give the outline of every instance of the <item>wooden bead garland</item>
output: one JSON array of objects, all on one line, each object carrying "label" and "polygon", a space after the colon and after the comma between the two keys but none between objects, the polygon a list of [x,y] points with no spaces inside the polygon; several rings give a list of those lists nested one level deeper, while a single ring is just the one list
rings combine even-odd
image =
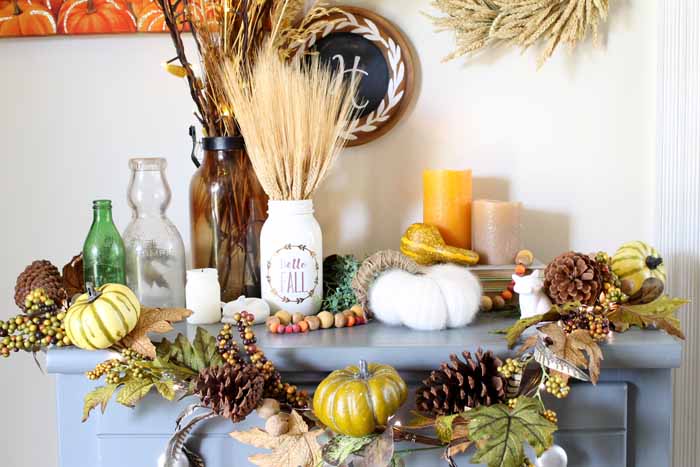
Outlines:
[{"label": "wooden bead garland", "polygon": [[316,315],[303,317],[303,315],[297,318],[297,314],[291,315],[287,312],[283,310],[278,311],[275,315],[269,317],[266,321],[266,325],[269,332],[275,334],[286,334],[303,333],[322,329],[350,327],[366,324],[368,322],[363,309],[360,305],[355,305],[350,309],[334,314],[327,311],[323,311]]}]

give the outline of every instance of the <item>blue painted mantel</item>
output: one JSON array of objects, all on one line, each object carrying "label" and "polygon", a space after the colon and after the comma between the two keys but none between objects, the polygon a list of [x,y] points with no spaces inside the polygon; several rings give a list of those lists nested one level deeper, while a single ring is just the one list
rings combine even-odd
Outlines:
[{"label": "blue painted mantel", "polygon": [[[601,380],[597,386],[576,383],[568,398],[549,404],[558,412],[560,429],[555,441],[567,450],[570,467],[663,467],[671,464],[672,391],[671,370],[680,366],[682,354],[682,342],[659,331],[631,330],[603,346],[604,359]],[[493,334],[494,330],[506,327],[513,321],[484,314],[470,327],[439,332],[419,332],[400,327],[394,328],[375,323],[363,326],[294,335],[270,335],[261,326],[257,332],[259,344],[290,382],[312,388],[329,372],[362,359],[390,364],[400,371],[412,389],[429,371],[448,359],[451,353],[489,349],[504,358],[512,355],[501,335]],[[87,423],[81,423],[83,396],[95,386],[82,374],[109,357],[109,352],[89,352],[76,349],[54,349],[47,354],[48,371],[56,376],[60,467],[154,467],[173,429],[176,416],[190,401],[168,402],[152,393],[133,410],[111,403],[104,416],[96,410]],[[246,457],[259,450],[240,444],[227,436],[235,427],[228,421],[216,419],[200,426],[191,439],[191,445],[204,456],[208,467],[237,467],[250,465]],[[445,466],[437,450],[413,454],[406,458],[406,465],[420,467]],[[237,430],[263,424],[255,415],[251,415]],[[456,458],[459,466],[470,466],[467,455]],[[194,335],[194,327],[181,325],[179,331]],[[409,403],[400,418],[408,420]],[[215,334],[219,328],[212,325],[208,330]],[[412,447],[404,443],[399,449]]]}]

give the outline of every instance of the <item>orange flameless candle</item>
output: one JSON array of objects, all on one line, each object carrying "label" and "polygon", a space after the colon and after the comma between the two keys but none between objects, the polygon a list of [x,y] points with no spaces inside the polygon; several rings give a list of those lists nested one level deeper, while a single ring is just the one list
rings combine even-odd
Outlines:
[{"label": "orange flameless candle", "polygon": [[447,245],[467,249],[471,249],[471,212],[472,190],[472,170],[426,170],[423,174],[424,195],[423,212],[423,223],[437,226]]}]

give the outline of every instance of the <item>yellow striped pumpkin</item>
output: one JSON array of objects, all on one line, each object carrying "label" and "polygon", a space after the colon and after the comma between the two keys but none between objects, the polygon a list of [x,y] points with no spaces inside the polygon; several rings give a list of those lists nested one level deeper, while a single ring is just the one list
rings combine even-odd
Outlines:
[{"label": "yellow striped pumpkin", "polygon": [[134,329],[140,316],[140,304],[136,296],[128,287],[118,284],[106,284],[79,297],[69,309],[65,319],[66,332],[74,346],[88,350],[107,349],[122,339]]},{"label": "yellow striped pumpkin", "polygon": [[315,391],[313,401],[314,414],[328,427],[336,433],[357,437],[371,434],[379,426],[386,425],[388,418],[397,412],[407,397],[407,386],[394,368],[388,365],[373,363],[367,364],[363,359],[358,366],[350,366],[344,369],[335,371],[322,381]]},{"label": "yellow striped pumpkin", "polygon": [[633,241],[624,244],[618,249],[612,259],[612,271],[622,280],[628,280],[633,284],[633,288],[628,292],[631,294],[637,292],[642,286],[645,279],[653,277],[658,279],[665,284],[666,280],[666,271],[661,257],[656,249],[641,241]]}]

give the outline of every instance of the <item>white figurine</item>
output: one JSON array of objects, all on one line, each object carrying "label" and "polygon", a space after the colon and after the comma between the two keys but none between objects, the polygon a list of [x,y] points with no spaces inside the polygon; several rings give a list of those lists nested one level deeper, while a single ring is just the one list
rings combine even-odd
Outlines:
[{"label": "white figurine", "polygon": [[521,276],[514,274],[512,277],[515,283],[514,291],[519,294],[519,301],[521,313],[521,318],[527,318],[548,312],[551,308],[552,304],[549,298],[545,293],[543,289],[544,280],[541,270],[536,270],[528,276]]}]

